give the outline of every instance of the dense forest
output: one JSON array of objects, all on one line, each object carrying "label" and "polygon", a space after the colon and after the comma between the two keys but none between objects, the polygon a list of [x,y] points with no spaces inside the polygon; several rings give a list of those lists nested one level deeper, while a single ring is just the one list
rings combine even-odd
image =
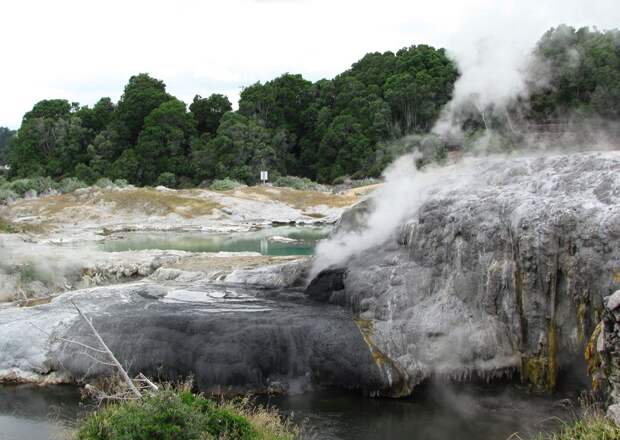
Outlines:
[{"label": "dense forest", "polygon": [[15,131],[9,129],[5,127],[0,127],[0,165],[6,163],[8,158],[8,151],[9,143],[14,135],[15,135]]},{"label": "dense forest", "polygon": [[[296,74],[286,73],[268,82],[252,84],[242,90],[236,112],[225,95],[215,94],[205,98],[196,95],[189,106],[168,93],[164,82],[143,73],[130,77],[119,102],[104,97],[91,107],[58,99],[41,100],[24,116],[21,126],[6,148],[7,140],[13,133],[0,128],[0,163],[4,155],[9,160],[11,177],[49,176],[55,179],[72,176],[92,183],[99,178],[122,179],[138,185],[189,186],[227,177],[252,184],[257,181],[260,169],[270,170],[271,176],[293,175],[329,183],[341,176],[365,177],[378,175],[393,158],[395,141],[406,135],[429,133],[444,106],[450,100],[459,74],[456,66],[443,49],[418,44],[395,52],[369,53],[335,78],[311,82]],[[531,69],[529,94],[514,101],[510,111],[525,121],[543,124],[569,116],[617,120],[620,114],[620,32],[572,28],[564,25],[546,32],[534,50],[535,68]],[[470,115],[459,123],[469,132],[481,129],[483,120],[477,115]]]},{"label": "dense forest", "polygon": [[536,85],[536,78],[530,78],[532,91],[529,97],[528,116],[531,120],[543,121],[582,117],[589,117],[617,121],[620,117],[620,31],[616,30],[603,32],[586,28],[576,29],[563,25],[544,34],[534,50],[535,59],[540,63],[534,73],[540,73],[540,68],[547,81]]}]

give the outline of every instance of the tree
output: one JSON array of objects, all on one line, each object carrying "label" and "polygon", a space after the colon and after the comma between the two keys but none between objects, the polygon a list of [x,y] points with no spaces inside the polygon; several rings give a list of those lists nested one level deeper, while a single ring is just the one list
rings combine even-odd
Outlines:
[{"label": "tree", "polygon": [[140,158],[141,164],[138,183],[145,185],[153,185],[160,174],[168,172],[181,176],[190,174],[190,169],[188,161],[191,139],[196,133],[196,123],[192,115],[187,112],[185,104],[177,99],[173,98],[164,102],[146,117],[144,123],[144,128],[140,134],[136,148],[136,153]]},{"label": "tree", "polygon": [[132,146],[136,144],[138,137],[144,126],[145,119],[152,111],[171,98],[166,91],[166,87],[163,81],[158,80],[145,73],[142,73],[131,77],[117,106],[116,115],[119,126],[119,131],[122,139],[128,146]]},{"label": "tree", "polygon": [[15,134],[15,131],[9,129],[5,127],[0,127],[0,164],[6,163],[8,156],[8,152],[11,141]]},{"label": "tree", "polygon": [[195,119],[197,124],[197,129],[199,134],[208,133],[212,135],[215,133],[222,117],[226,113],[232,110],[232,105],[226,96],[219,94],[212,94],[207,98],[203,98],[199,95],[195,96],[192,103],[189,108]]},{"label": "tree", "polygon": [[426,131],[430,129],[437,118],[442,107],[451,99],[454,83],[458,77],[458,73],[452,61],[448,59],[443,49],[438,50],[426,45],[419,45],[399,50],[396,55],[396,64],[394,73],[386,79],[383,90],[385,100],[390,103],[393,119],[393,126],[397,131],[397,135],[404,135],[419,131]]},{"label": "tree", "polygon": [[[537,122],[572,119],[576,116],[588,118],[597,117],[610,120],[617,119],[620,115],[620,30],[606,31],[591,30],[586,27],[578,29],[564,25],[547,31],[539,41],[533,53],[535,61],[530,72],[527,117]],[[547,82],[541,85],[538,79],[540,66],[544,66]]]},{"label": "tree", "polygon": [[340,115],[333,120],[321,142],[319,150],[319,159],[320,157],[318,179],[325,182],[331,182],[337,177],[348,174],[351,174],[361,169],[362,162],[372,154],[372,149],[368,139],[365,135],[363,128],[355,119],[352,115]]},{"label": "tree", "polygon": [[257,183],[260,170],[268,170],[273,174],[281,174],[283,165],[282,152],[277,149],[278,143],[274,143],[274,135],[270,130],[264,127],[254,118],[249,118],[237,113],[228,112],[224,115],[214,138],[194,149],[192,156],[197,169],[197,175],[199,179],[220,179],[228,177],[250,184]]},{"label": "tree", "polygon": [[109,97],[103,97],[93,107],[92,109],[87,106],[81,107],[77,112],[77,114],[80,118],[84,126],[96,133],[103,131],[112,121],[116,107]]},{"label": "tree", "polygon": [[244,89],[241,93],[239,104],[239,113],[245,116],[258,119],[267,128],[280,130],[280,135],[285,137],[289,140],[286,144],[289,149],[286,155],[290,160],[287,165],[291,172],[304,174],[304,166],[299,163],[301,155],[301,140],[310,135],[314,127],[308,123],[310,116],[308,112],[315,97],[315,90],[312,83],[298,74],[286,73],[264,84],[257,83]]},{"label": "tree", "polygon": [[115,179],[123,179],[133,183],[137,183],[140,177],[141,161],[136,153],[133,149],[128,149],[123,152],[119,158],[110,165],[109,172],[109,177]]},{"label": "tree", "polygon": [[49,155],[46,168],[48,176],[55,177],[61,177],[68,173],[79,163],[83,163],[87,161],[87,148],[92,138],[92,131],[84,127],[80,118],[75,115],[65,118],[60,118],[54,124],[52,130],[52,135],[56,145]]},{"label": "tree", "polygon": [[24,115],[23,121],[25,122],[40,118],[54,119],[54,120],[68,116],[72,110],[73,106],[67,100],[61,99],[52,99],[50,100],[43,100],[36,103],[31,110]]},{"label": "tree", "polygon": [[92,136],[90,131],[82,126],[81,120],[75,112],[78,104],[70,104],[64,100],[45,100],[35,104],[32,110],[26,114],[9,153],[10,173],[12,177],[26,177],[44,175],[52,177],[60,177],[72,172],[77,164],[87,160],[87,147]]}]

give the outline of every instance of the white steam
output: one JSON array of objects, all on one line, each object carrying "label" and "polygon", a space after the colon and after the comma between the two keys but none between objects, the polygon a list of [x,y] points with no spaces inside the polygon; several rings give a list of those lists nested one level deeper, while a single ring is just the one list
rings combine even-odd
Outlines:
[{"label": "white steam", "polygon": [[486,37],[476,41],[470,46],[464,46],[459,50],[449,53],[455,60],[459,68],[461,75],[455,84],[453,99],[443,109],[439,119],[432,131],[442,137],[460,136],[461,132],[457,114],[462,113],[466,116],[472,112],[476,112],[484,116],[484,111],[491,107],[505,107],[508,103],[526,90],[526,73],[531,67],[532,60],[530,55],[532,46],[523,44],[517,40],[510,40],[494,37]]},{"label": "white steam", "polygon": [[[456,62],[461,74],[455,85],[453,99],[444,107],[432,132],[447,141],[456,140],[463,142],[462,121],[473,115],[480,116],[487,129],[472,148],[472,154],[498,152],[499,137],[487,123],[487,116],[502,114],[513,134],[519,134],[525,144],[536,145],[538,152],[558,147],[557,143],[547,146],[539,136],[527,134],[527,124],[523,127],[513,126],[508,109],[509,105],[532,88],[548,86],[549,68],[532,56],[536,41],[551,27],[567,21],[577,26],[589,24],[557,12],[557,8],[533,2],[527,5],[529,9],[521,9],[521,3],[505,10],[495,11],[494,15],[480,16],[479,20],[462,29],[457,39],[451,41],[449,54]],[[419,208],[442,188],[446,191],[461,179],[465,182],[475,177],[475,167],[467,166],[468,159],[463,159],[460,164],[441,168],[428,167],[423,171],[416,170],[413,155],[406,155],[395,161],[384,173],[385,185],[371,196],[372,202],[365,229],[358,231],[342,231],[318,246],[311,276],[330,266],[343,264],[348,260],[386,242],[406,219],[414,219]],[[556,133],[553,137],[565,149],[607,149],[610,142],[606,135],[592,125],[596,132],[589,148],[583,145],[575,148],[574,133]],[[570,58],[577,64],[580,56],[574,50]],[[610,2],[598,14],[603,10],[612,11]],[[579,127],[582,132],[590,128]],[[446,180],[452,180],[451,186]]]},{"label": "white steam", "polygon": [[371,210],[361,230],[342,230],[329,239],[320,243],[317,247],[311,275],[312,278],[322,270],[332,266],[336,266],[345,262],[350,258],[360,255],[374,247],[387,241],[404,221],[414,215],[425,202],[432,196],[440,192],[447,181],[465,183],[472,177],[471,168],[462,164],[443,167],[428,167],[423,170],[416,169],[415,162],[418,155],[414,153],[402,156],[384,171],[385,184],[371,195]]}]

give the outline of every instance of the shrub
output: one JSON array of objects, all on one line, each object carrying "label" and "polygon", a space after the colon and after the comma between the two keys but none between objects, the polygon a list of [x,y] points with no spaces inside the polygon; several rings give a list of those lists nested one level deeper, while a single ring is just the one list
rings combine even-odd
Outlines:
[{"label": "shrub", "polygon": [[0,189],[0,205],[7,204],[19,198],[18,194],[12,190],[7,188],[8,189]]},{"label": "shrub", "polygon": [[33,183],[33,189],[39,194],[54,190],[58,188],[58,183],[49,177],[36,177],[32,179]]},{"label": "shrub", "polygon": [[279,187],[287,187],[299,190],[312,191],[319,191],[323,189],[321,185],[307,178],[302,178],[294,176],[280,176],[274,180],[273,185]]},{"label": "shrub", "polygon": [[332,182],[333,185],[338,185],[343,184],[350,180],[349,176],[338,176],[340,177],[336,177]]},{"label": "shrub", "polygon": [[180,189],[188,189],[193,188],[196,186],[193,181],[189,178],[184,176],[182,176],[178,178],[176,187]]},{"label": "shrub", "polygon": [[176,185],[176,178],[174,174],[169,172],[165,172],[161,174],[160,174],[156,180],[155,184],[158,186],[160,185],[163,186],[170,188],[174,188]]},{"label": "shrub", "polygon": [[99,178],[95,183],[95,186],[101,188],[112,188],[114,187],[114,183],[108,178],[102,177],[103,178]]},{"label": "shrub", "polygon": [[37,277],[36,278],[37,273],[34,266],[32,264],[28,263],[23,265],[19,268],[20,281],[23,283],[29,283],[35,280]]},{"label": "shrub", "polygon": [[9,189],[13,191],[20,196],[22,196],[27,192],[31,190],[36,190],[36,184],[33,179],[19,179],[9,182]]},{"label": "shrub", "polygon": [[361,179],[352,181],[351,183],[351,187],[354,188],[360,187],[377,184],[383,182],[379,179],[366,177],[366,178]]},{"label": "shrub", "polygon": [[145,396],[142,400],[110,404],[85,418],[78,428],[77,439],[83,440],[140,439],[175,439],[179,440],[200,439],[259,440],[293,440],[294,432],[273,413],[264,413],[272,416],[269,423],[259,422],[246,407],[229,404],[218,404],[199,395],[195,395],[186,389],[176,390],[165,388],[158,393]]},{"label": "shrub", "polygon": [[65,178],[60,181],[58,188],[61,193],[69,193],[81,188],[88,187],[85,183],[78,179],[73,177],[68,177],[70,178]]},{"label": "shrub", "polygon": [[224,191],[233,190],[246,185],[238,181],[228,178],[213,181],[209,188],[209,189],[217,191]]},{"label": "shrub", "polygon": [[96,181],[100,176],[98,173],[88,166],[83,163],[78,163],[75,168],[75,175],[78,179],[87,183],[91,184]]},{"label": "shrub", "polygon": [[115,180],[114,181],[114,185],[119,188],[124,188],[128,186],[129,184],[127,180],[125,179],[117,179]]}]

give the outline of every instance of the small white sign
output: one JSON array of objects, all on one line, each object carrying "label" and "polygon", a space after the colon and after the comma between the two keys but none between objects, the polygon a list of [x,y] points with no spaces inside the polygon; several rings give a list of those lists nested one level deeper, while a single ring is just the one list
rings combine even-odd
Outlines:
[{"label": "small white sign", "polygon": [[266,182],[268,179],[268,172],[266,171],[261,171],[260,174],[260,179],[262,182]]}]

